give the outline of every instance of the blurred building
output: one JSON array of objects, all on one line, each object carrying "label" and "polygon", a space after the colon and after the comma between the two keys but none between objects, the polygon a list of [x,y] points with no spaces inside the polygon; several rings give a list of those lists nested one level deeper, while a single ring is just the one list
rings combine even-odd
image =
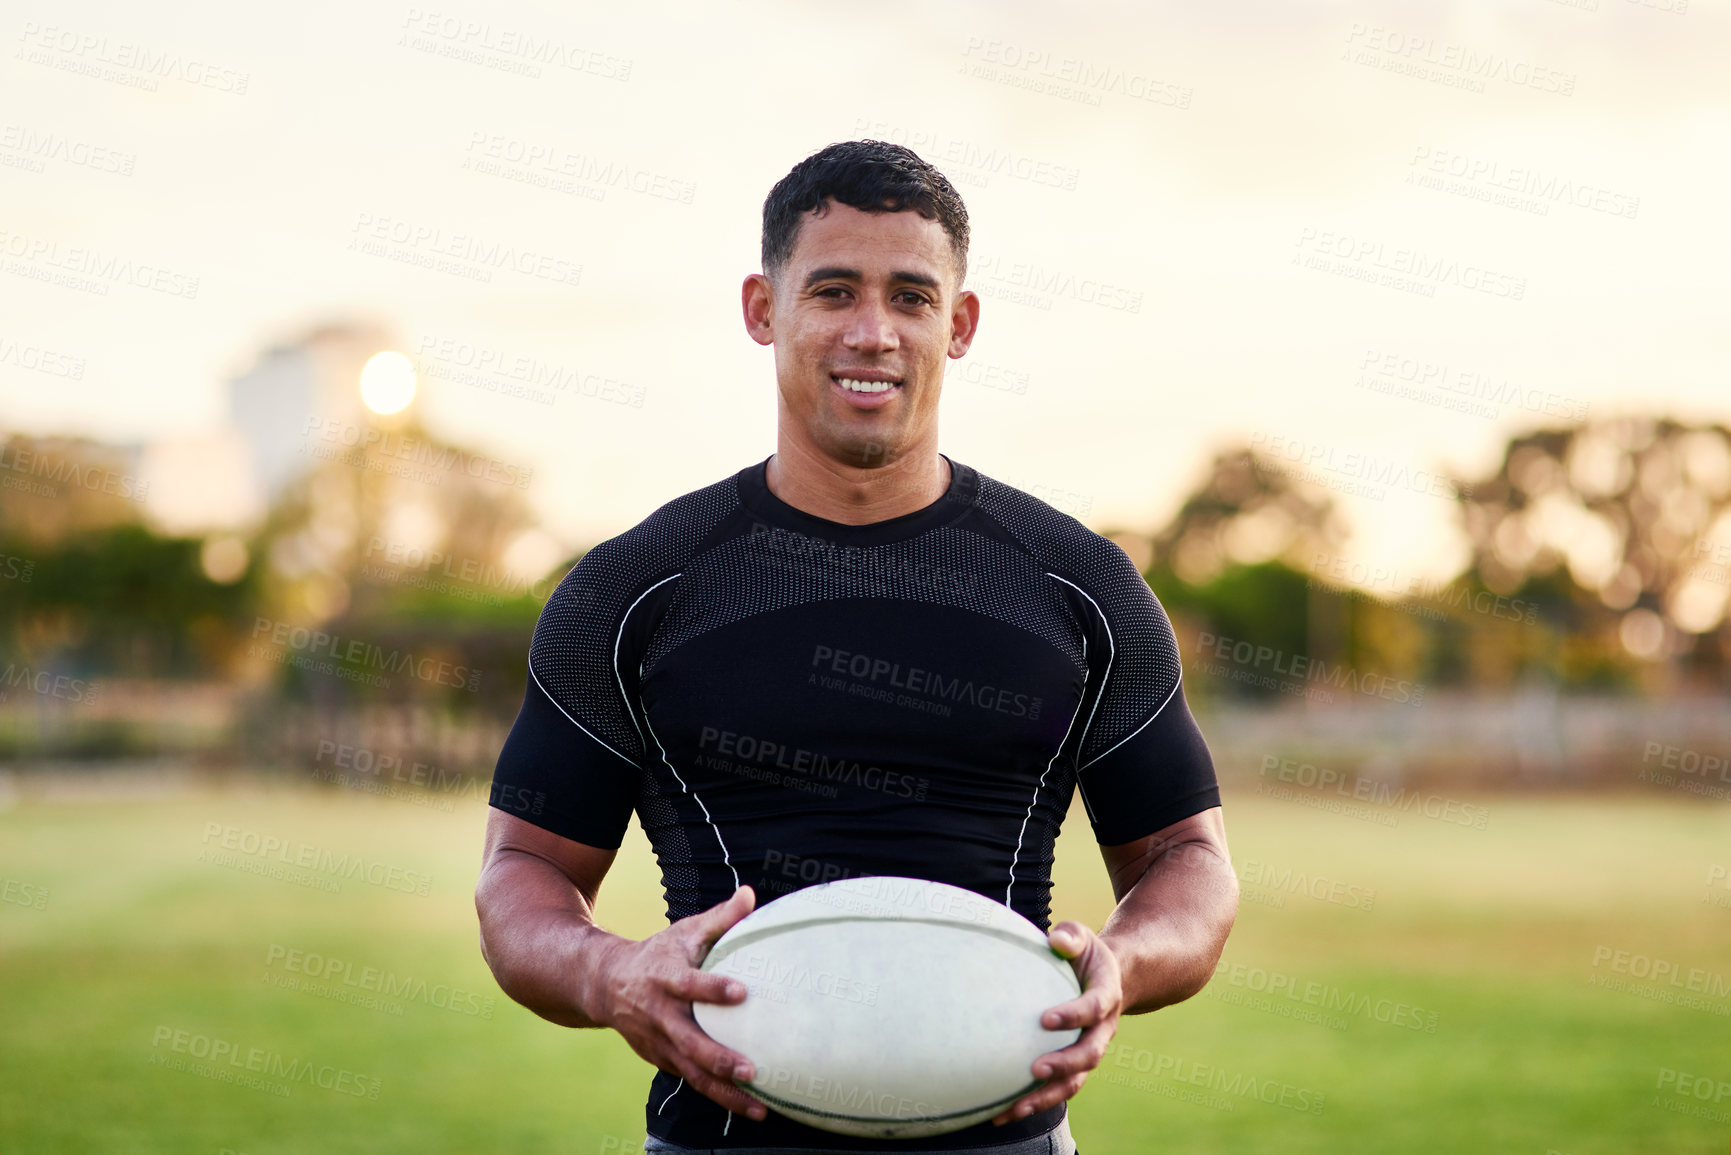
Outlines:
[{"label": "blurred building", "polygon": [[358,386],[363,367],[374,354],[397,347],[394,333],[385,326],[359,321],[329,323],[265,349],[245,371],[228,381],[228,420],[218,429],[161,439],[150,444],[143,463],[151,520],[163,532],[186,535],[252,530],[261,524],[293,484],[307,475],[317,461],[307,453],[307,434],[330,421],[352,429],[366,425],[367,416]]},{"label": "blurred building", "polygon": [[328,422],[351,426],[365,425],[368,416],[358,386],[364,366],[376,353],[401,347],[396,335],[384,327],[360,322],[324,325],[296,339],[265,350],[251,368],[228,383],[232,424],[246,446],[251,476],[269,507],[279,501],[288,485],[307,470],[310,460],[304,449],[309,432]]},{"label": "blurred building", "polygon": [[533,470],[444,440],[422,424],[417,375],[395,332],[386,326],[355,321],[325,325],[264,351],[249,369],[229,382],[233,437],[260,512],[249,544],[269,563],[266,585],[273,611],[296,620],[324,620],[344,612],[380,612],[414,592],[492,599],[519,595],[564,553],[534,526],[523,496]]},{"label": "blurred building", "polygon": [[[57,495],[90,479],[75,497],[91,508],[75,520],[79,528],[142,519],[165,536],[204,538],[201,564],[205,577],[223,584],[239,581],[260,564],[261,608],[284,619],[321,622],[346,612],[385,613],[415,598],[441,597],[494,606],[524,595],[568,550],[536,525],[525,499],[534,468],[449,441],[423,425],[417,374],[392,327],[358,318],[327,323],[263,349],[243,371],[226,382],[230,410],[219,428],[154,441],[141,452],[87,443],[16,447],[8,460],[43,473],[29,484],[55,496],[34,501],[43,520],[66,522],[73,507]],[[7,499],[29,492],[14,484]]]}]

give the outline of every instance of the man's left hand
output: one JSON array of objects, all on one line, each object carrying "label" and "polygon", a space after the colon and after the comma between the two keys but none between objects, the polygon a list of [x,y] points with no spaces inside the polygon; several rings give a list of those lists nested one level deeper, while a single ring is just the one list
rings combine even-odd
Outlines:
[{"label": "man's left hand", "polygon": [[1082,1028],[1083,1033],[1073,1045],[1040,1056],[1032,1065],[1033,1076],[1046,1082],[991,1120],[997,1126],[1050,1108],[1078,1094],[1090,1071],[1097,1067],[1116,1031],[1123,1005],[1121,969],[1110,947],[1086,925],[1069,920],[1052,927],[1048,940],[1055,951],[1071,961],[1083,989],[1079,997],[1048,1009],[1042,1014],[1042,1026],[1049,1030]]}]

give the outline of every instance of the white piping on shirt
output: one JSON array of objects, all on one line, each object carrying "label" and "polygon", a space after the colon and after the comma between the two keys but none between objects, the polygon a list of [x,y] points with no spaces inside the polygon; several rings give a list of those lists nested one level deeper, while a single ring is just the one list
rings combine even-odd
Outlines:
[{"label": "white piping on shirt", "polygon": [[[1162,713],[1182,684],[1182,670],[1180,666],[1179,675],[1172,689],[1153,714],[1118,742],[1087,762],[1078,764],[1078,786],[1082,793],[1085,804],[1088,802],[1085,789],[1081,789],[1080,772],[1099,761],[1135,736]],[[1063,581],[1083,594],[1098,613],[1109,642],[1115,650],[1115,642],[1107,619],[1095,600],[1079,587],[1055,574],[1048,572],[1047,576]],[[1094,709],[1090,713],[1090,718],[1077,747],[1078,758],[1085,742],[1087,730],[1091,725],[1099,704],[1103,700],[1113,655],[1108,656],[1107,673],[1103,677],[1100,690],[1096,697]],[[1089,809],[1092,818],[1091,805]]]},{"label": "white piping on shirt", "polygon": [[[1085,810],[1090,822],[1097,825],[1098,819],[1090,800],[1078,774],[1077,779],[1077,790],[1084,803]],[[1084,635],[1082,642],[1085,671],[1088,652],[1088,640]],[[1084,689],[1085,691],[1086,678],[1085,674]]]},{"label": "white piping on shirt", "polygon": [[1056,574],[1047,572],[1047,576],[1070,586],[1088,600],[1095,610],[1106,633],[1109,647],[1107,661],[1101,684],[1088,720],[1078,741],[1077,752],[1079,756],[1088,731],[1105,693],[1115,655],[1115,640],[1105,614],[1094,599],[1082,588]]},{"label": "white piping on shirt", "polygon": [[1020,831],[1010,867],[1008,884],[1006,888],[1005,906],[1011,906],[1011,895],[1013,890],[1015,869],[1023,839],[1040,789],[1043,788],[1046,776],[1060,755],[1077,718],[1080,713],[1082,703],[1080,701],[1066,730],[1065,737],[1044,771],[1031,799]]},{"label": "white piping on shirt", "polygon": [[630,710],[630,700],[619,669],[619,651],[625,629],[632,613],[645,597],[661,585],[680,577],[683,573],[675,573],[645,589],[625,612],[622,616],[614,647],[613,666],[621,694],[621,700],[627,705],[627,712],[639,734],[640,741],[645,740],[642,727],[637,725],[636,715]]},{"label": "white piping on shirt", "polygon": [[1182,681],[1181,670],[1180,675],[1176,681],[1173,688],[1157,710],[1143,723],[1125,737],[1079,769],[1085,769],[1087,765],[1092,765],[1102,759],[1132,738],[1160,715],[1175,695]]},{"label": "white piping on shirt", "polygon": [[628,757],[590,731],[567,712],[541,682],[533,667],[532,658],[528,666],[531,677],[551,703],[575,726],[599,744],[634,767],[638,767],[638,762]]},{"label": "white piping on shirt", "polygon": [[640,695],[638,703],[644,717],[644,725],[660,752],[662,761],[673,774],[686,794],[696,801],[713,831],[721,848],[725,861],[733,875],[736,889],[741,885],[737,870],[732,864],[730,854],[721,835],[719,828],[698,795],[694,792],[680,775],[669,759],[664,748],[649,721],[646,708],[643,704]]},{"label": "white piping on shirt", "polygon": [[[1078,586],[1048,571],[1047,576],[1063,582],[1083,595],[1094,608],[1106,633],[1109,648],[1106,668],[1090,716],[1076,747],[1076,756],[1079,761],[1086,734],[1104,694],[1106,681],[1109,676],[1115,653],[1115,640],[1105,616],[1095,600]],[[1085,810],[1091,823],[1097,824],[1098,820],[1085,786],[1080,777],[1080,765],[1078,764],[1077,789],[1084,803]],[[1088,644],[1086,636],[1082,638],[1084,659],[1086,664]]]},{"label": "white piping on shirt", "polygon": [[[1085,700],[1085,695],[1079,701],[1066,730],[1064,737],[1042,774],[1031,799],[1020,830],[1010,866],[1005,902],[1006,906],[1011,906],[1016,864],[1019,860],[1020,849],[1037,800],[1039,791],[1043,788],[1047,777],[1066,745]],[[1047,576],[1063,582],[1083,594],[1099,613],[1098,604],[1079,587],[1055,574],[1047,572]],[[1106,677],[1110,675],[1111,655],[1109,651],[1106,672],[1103,676],[1101,690],[1103,694]],[[1084,675],[1084,688],[1088,679],[1088,673],[1086,669],[1086,639],[1083,641],[1085,670]],[[1085,792],[1083,792],[1084,804],[1088,805]],[[1109,643],[1111,636],[1109,626],[1107,632]],[[1093,717],[1093,711],[1090,711],[1089,725]],[[1097,710],[1099,698],[1097,694],[1095,704]],[[1089,810],[1091,820],[1093,816],[1090,805]],[[1101,619],[1104,624],[1104,616],[1101,612]],[[1078,751],[1081,745],[1078,741]]]}]

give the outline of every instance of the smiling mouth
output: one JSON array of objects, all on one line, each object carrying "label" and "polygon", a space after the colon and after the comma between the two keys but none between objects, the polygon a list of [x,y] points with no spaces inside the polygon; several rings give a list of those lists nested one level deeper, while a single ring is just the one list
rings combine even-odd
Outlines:
[{"label": "smiling mouth", "polygon": [[831,379],[843,388],[851,392],[866,395],[883,393],[901,385],[900,380],[865,380],[832,374]]}]

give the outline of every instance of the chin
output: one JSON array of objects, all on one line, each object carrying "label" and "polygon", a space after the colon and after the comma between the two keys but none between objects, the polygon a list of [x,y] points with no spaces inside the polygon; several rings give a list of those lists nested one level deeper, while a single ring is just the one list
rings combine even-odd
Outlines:
[{"label": "chin", "polygon": [[856,468],[871,469],[885,465],[899,456],[899,445],[881,439],[863,438],[845,438],[830,444],[830,453],[833,458]]}]

